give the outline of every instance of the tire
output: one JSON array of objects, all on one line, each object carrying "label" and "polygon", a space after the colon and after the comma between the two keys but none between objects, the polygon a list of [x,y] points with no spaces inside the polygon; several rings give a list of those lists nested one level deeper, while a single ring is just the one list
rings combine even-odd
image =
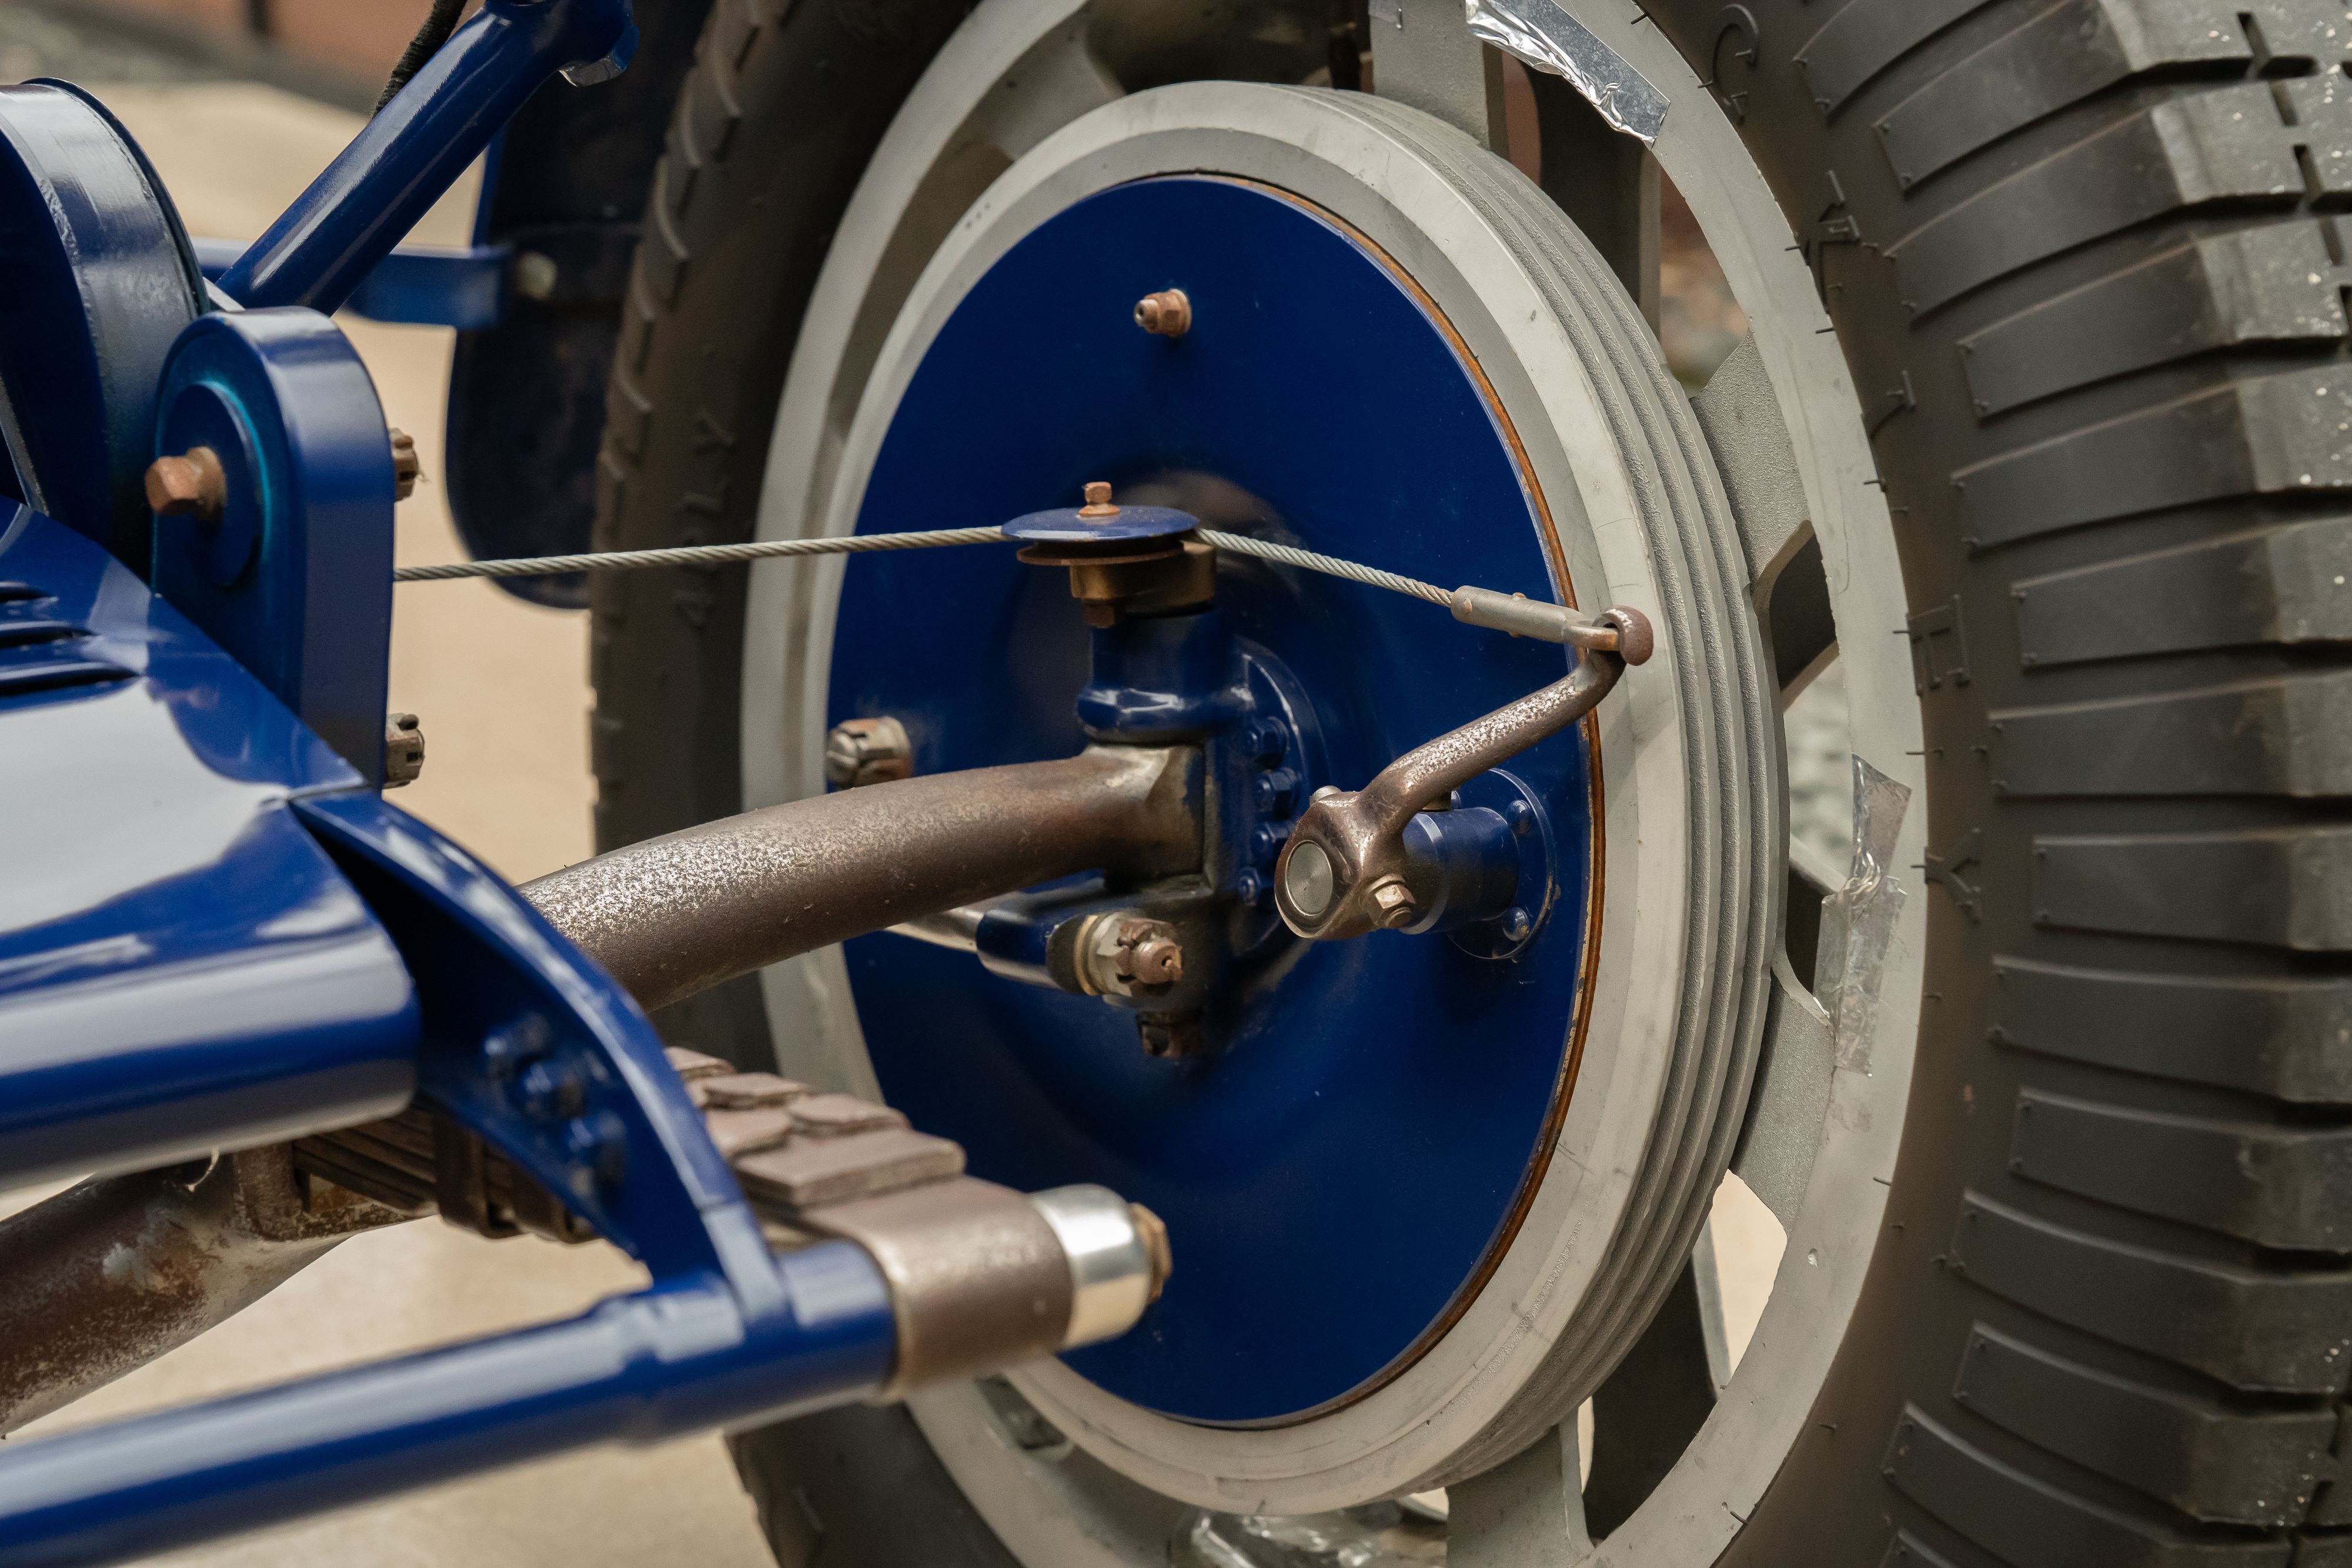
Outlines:
[{"label": "tire", "polygon": [[[1909,640],[1927,746],[1927,993],[1905,1134],[1867,1282],[1806,1430],[1722,1561],[1762,1565],[2352,1563],[2352,1496],[2334,1451],[2352,1338],[2352,898],[2351,675],[2336,645],[2352,635],[2352,531],[2331,492],[2352,486],[2344,243],[2326,214],[2352,193],[2350,28],[2319,0],[2252,0],[2249,16],[2159,0],[1853,0],[1835,9],[1792,0],[1652,0],[1647,13],[1732,116],[1812,265],[1859,392],[1910,595]],[[632,293],[603,465],[600,549],[749,538],[767,429],[803,301],[859,164],[954,16],[908,7],[887,41],[851,32],[827,5],[759,25],[740,0],[721,0],[678,112]],[[595,634],[600,840],[607,847],[737,809],[740,580],[643,572],[598,582]],[[737,1440],[737,1455],[784,1563],[987,1564],[1008,1561],[905,1417],[855,1410]],[[757,993],[744,989],[667,1024],[673,1037],[749,1061],[769,1050]]]},{"label": "tire", "polygon": [[[967,10],[962,0],[718,0],[683,88],[651,195],[624,309],[599,461],[594,549],[604,550],[747,538],[775,409],[801,318],[835,225],[898,106]],[[596,847],[604,851],[742,810],[738,733],[744,574],[721,569],[600,575],[592,581],[591,678],[598,697],[590,726]],[[768,1052],[756,982],[742,979],[667,1009],[657,1020],[670,1042],[764,1066]]]}]

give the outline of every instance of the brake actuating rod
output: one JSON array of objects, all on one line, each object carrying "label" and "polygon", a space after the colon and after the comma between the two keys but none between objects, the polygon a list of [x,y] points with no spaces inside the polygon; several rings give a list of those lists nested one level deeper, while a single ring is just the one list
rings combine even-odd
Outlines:
[{"label": "brake actuating rod", "polygon": [[1442,865],[1410,852],[1405,830],[1419,812],[1447,801],[1455,789],[1584,717],[1612,690],[1626,665],[1644,663],[1654,650],[1654,633],[1645,617],[1628,608],[1616,606],[1593,619],[1611,633],[1607,650],[1581,641],[1577,664],[1568,676],[1400,756],[1360,791],[1319,790],[1300,818],[1276,864],[1276,909],[1293,931],[1310,939],[1340,939],[1412,925],[1438,896]]}]

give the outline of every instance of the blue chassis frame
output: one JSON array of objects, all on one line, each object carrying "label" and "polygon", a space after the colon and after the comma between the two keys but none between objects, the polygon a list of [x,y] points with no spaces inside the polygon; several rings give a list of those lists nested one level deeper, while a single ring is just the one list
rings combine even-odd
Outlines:
[{"label": "blue chassis frame", "polygon": [[[0,1180],[128,1169],[364,1121],[419,1099],[479,1133],[649,1269],[654,1284],[570,1321],[19,1446],[0,1456],[0,1564],[110,1562],[599,1439],[642,1441],[868,1395],[889,1375],[897,1342],[887,1287],[865,1251],[840,1242],[775,1257],[637,1006],[491,873],[379,795],[392,479],[381,412],[350,348],[322,316],[357,294],[381,305],[417,275],[391,245],[550,76],[593,81],[625,66],[635,35],[625,0],[490,0],[268,233],[217,274],[211,311],[142,278],[194,278],[196,259],[152,172],[102,109],[62,85],[0,89],[1,218],[27,257],[4,327],[18,354],[53,352],[57,390],[97,399],[99,440],[16,452],[15,477],[70,476],[77,455],[111,469],[116,491],[68,491],[62,517],[0,497],[0,698],[11,733],[0,754],[17,852],[0,910]],[[162,517],[146,538],[126,525],[120,476],[196,436],[216,444],[254,500],[209,529]],[[541,1120],[513,1085],[521,1066],[558,1058],[588,1085],[578,1113]],[[12,444],[80,434],[30,409],[6,425]],[[479,259],[436,275],[480,294]]]}]

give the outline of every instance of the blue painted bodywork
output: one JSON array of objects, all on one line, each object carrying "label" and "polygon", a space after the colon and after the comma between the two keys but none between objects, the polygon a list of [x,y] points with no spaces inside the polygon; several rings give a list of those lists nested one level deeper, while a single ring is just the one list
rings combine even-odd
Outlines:
[{"label": "blue painted bodywork", "polygon": [[[388,934],[290,810],[299,798],[360,788],[361,778],[244,670],[120,562],[65,526],[19,507],[0,508],[0,577],[25,588],[0,612],[0,1179],[20,1181],[105,1169],[140,1168],[397,1112],[412,1095],[419,1019],[415,989]],[[7,646],[5,627],[62,622],[82,634]]]},{"label": "blue painted bodywork", "polygon": [[636,1005],[507,885],[445,837],[389,805],[256,678],[120,562],[54,520],[14,506],[0,538],[0,1181],[155,1166],[389,1115],[420,1097],[494,1144],[654,1273],[655,1285],[573,1321],[9,1448],[0,1455],[0,1564],[105,1563],[593,1441],[642,1441],[862,1395],[887,1377],[896,1341],[887,1285],[862,1250],[833,1243],[778,1260]]},{"label": "blue painted bodywork", "polygon": [[177,515],[157,517],[150,576],[153,585],[373,783],[382,779],[392,607],[394,472],[383,411],[370,377],[351,343],[327,318],[309,309],[285,308],[207,315],[184,331],[163,370],[153,450],[176,455],[201,446],[214,451],[226,474],[227,508],[216,522]]},{"label": "blue painted bodywork", "polygon": [[143,570],[148,538],[142,475],[151,456],[155,387],[171,344],[200,310],[202,288],[177,216],[136,146],[93,98],[64,83],[37,82],[0,89],[0,441],[10,459],[0,465],[11,498],[29,501]]},{"label": "blue painted bodywork", "polygon": [[[1202,1055],[1147,1057],[1127,1015],[885,934],[846,946],[860,1025],[886,1092],[919,1124],[964,1143],[975,1174],[1025,1188],[1097,1180],[1161,1214],[1181,1266],[1135,1333],[1066,1358],[1106,1389],[1201,1422],[1278,1423],[1371,1388],[1468,1297],[1539,1168],[1569,1087],[1595,857],[1589,726],[1514,759],[1556,842],[1556,911],[1513,959],[1481,958],[1448,937],[1393,935],[1309,946],[1279,936],[1238,957]],[[1418,576],[1569,599],[1507,435],[1445,330],[1372,250],[1296,200],[1236,182],[1182,177],[1120,186],[1055,215],[1012,247],[957,305],[904,392],[866,489],[860,530],[989,524],[1107,479],[1121,504],[1180,506],[1213,528],[1274,538]],[[1068,754],[1119,707],[1099,686],[1119,663],[1160,674],[1109,681],[1115,691],[1165,686],[1165,672],[1217,656],[1205,623],[1289,687],[1283,743],[1265,763],[1250,716],[1177,717],[1212,726],[1224,755],[1292,776],[1291,789],[1360,786],[1398,753],[1561,676],[1562,649],[1465,631],[1426,604],[1354,584],[1222,559],[1214,616],[1145,622],[1091,643],[1060,574],[992,553],[913,552],[866,558],[845,576],[830,678],[829,717],[889,713],[908,725],[920,773]],[[1193,301],[1193,328],[1174,340],[1136,328],[1134,300],[1175,286]],[[1253,775],[1217,773],[1221,789],[1259,788]],[[1238,847],[1228,887],[1255,872]]]},{"label": "blue painted bodywork", "polygon": [[[142,159],[100,110],[63,89],[0,92],[0,350],[13,481],[73,501],[80,531],[12,500],[0,508],[0,1181],[152,1166],[351,1124],[424,1103],[474,1131],[653,1273],[652,1288],[564,1322],[31,1444],[0,1453],[0,1564],[107,1563],[595,1440],[645,1441],[858,1396],[887,1377],[897,1344],[888,1288],[862,1249],[833,1242],[778,1259],[636,1005],[495,874],[377,795],[391,588],[392,463],[381,408],[354,352],[325,316],[279,300],[335,305],[531,89],[559,67],[585,80],[625,63],[632,36],[625,0],[494,0],[227,278],[253,308],[195,318],[196,261]],[[203,444],[229,476],[219,518],[150,517],[136,490],[148,460]],[[58,410],[29,401],[56,371]]]},{"label": "blue painted bodywork", "polygon": [[532,94],[559,72],[578,83],[605,79],[625,67],[636,39],[628,0],[488,0],[294,204],[219,280],[223,290],[247,307],[299,305],[331,313],[342,305]]}]

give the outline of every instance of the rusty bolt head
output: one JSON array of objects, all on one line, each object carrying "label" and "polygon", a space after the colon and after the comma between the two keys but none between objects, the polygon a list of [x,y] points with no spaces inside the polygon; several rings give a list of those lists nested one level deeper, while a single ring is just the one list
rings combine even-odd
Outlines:
[{"label": "rusty bolt head", "polygon": [[1409,925],[1417,915],[1417,904],[1412,893],[1400,878],[1383,878],[1370,893],[1375,923],[1383,929],[1396,929]]},{"label": "rusty bolt head", "polygon": [[198,446],[181,455],[158,457],[147,469],[143,484],[151,509],[162,516],[191,516],[205,523],[217,523],[226,507],[227,479],[216,454],[209,447]]},{"label": "rusty bolt head", "polygon": [[1183,1058],[1197,1054],[1202,1048],[1203,1039],[1197,1014],[1146,1014],[1137,1015],[1138,1034],[1147,1054],[1158,1058]]},{"label": "rusty bolt head", "polygon": [[1181,289],[1167,289],[1146,296],[1135,308],[1134,318],[1138,325],[1150,333],[1173,339],[1185,335],[1192,324],[1192,309],[1188,297]]},{"label": "rusty bolt head", "polygon": [[1078,509],[1077,516],[1083,518],[1098,520],[1117,517],[1120,509],[1111,502],[1112,487],[1107,481],[1091,481],[1084,486],[1085,505]]},{"label": "rusty bolt head", "polygon": [[383,788],[398,788],[413,782],[420,776],[425,762],[425,746],[417,715],[394,712],[387,717]]},{"label": "rusty bolt head", "polygon": [[824,758],[825,777],[835,787],[845,789],[906,779],[913,773],[911,742],[902,724],[895,718],[885,716],[845,720],[828,732]]},{"label": "rusty bolt head", "polygon": [[395,477],[396,498],[404,501],[414,494],[421,476],[421,466],[413,437],[396,428],[389,432]]}]

